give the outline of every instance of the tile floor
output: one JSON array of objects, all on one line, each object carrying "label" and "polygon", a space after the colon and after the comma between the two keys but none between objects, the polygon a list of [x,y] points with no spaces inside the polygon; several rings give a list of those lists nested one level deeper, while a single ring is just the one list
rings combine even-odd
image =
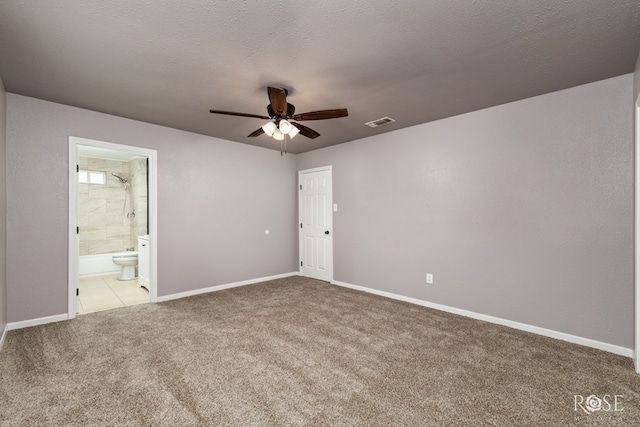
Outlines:
[{"label": "tile floor", "polygon": [[149,293],[145,288],[139,286],[137,280],[123,281],[118,280],[119,273],[107,274],[109,275],[79,277],[79,294],[77,308],[77,315],[146,303],[149,303]]}]

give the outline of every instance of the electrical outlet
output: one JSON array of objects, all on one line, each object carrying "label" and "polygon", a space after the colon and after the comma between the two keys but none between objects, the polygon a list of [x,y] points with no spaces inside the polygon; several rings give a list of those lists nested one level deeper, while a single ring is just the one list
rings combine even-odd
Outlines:
[{"label": "electrical outlet", "polygon": [[426,276],[426,283],[429,284],[433,284],[433,274],[429,273],[427,273]]}]

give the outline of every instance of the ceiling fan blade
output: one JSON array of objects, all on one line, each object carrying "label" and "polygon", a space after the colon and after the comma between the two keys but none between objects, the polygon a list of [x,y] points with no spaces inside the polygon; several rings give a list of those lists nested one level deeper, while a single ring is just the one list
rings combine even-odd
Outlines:
[{"label": "ceiling fan blade", "polygon": [[275,113],[283,117],[287,116],[287,106],[286,93],[285,89],[281,88],[272,87],[268,87],[268,94],[271,106]]},{"label": "ceiling fan blade", "polygon": [[303,136],[313,139],[319,137],[320,135],[319,133],[312,129],[308,127],[298,123],[292,122],[291,124],[297,128]]},{"label": "ceiling fan blade", "polygon": [[265,132],[263,131],[262,127],[249,134],[248,137],[256,137],[261,135]]},{"label": "ceiling fan blade", "polygon": [[270,119],[270,117],[262,115],[250,114],[234,112],[217,110],[210,110],[210,113],[217,114],[230,115],[234,116],[247,117],[265,119]]},{"label": "ceiling fan blade", "polygon": [[301,121],[308,120],[319,120],[336,118],[349,116],[347,109],[332,109],[330,110],[323,110],[304,113],[298,114],[294,114],[292,117],[293,120]]}]

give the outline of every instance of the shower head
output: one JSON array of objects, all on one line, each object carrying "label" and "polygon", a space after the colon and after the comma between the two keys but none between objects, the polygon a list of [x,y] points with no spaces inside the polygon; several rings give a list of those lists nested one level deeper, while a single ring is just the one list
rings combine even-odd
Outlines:
[{"label": "shower head", "polygon": [[118,178],[122,184],[124,184],[128,183],[128,179],[120,176],[115,173],[111,173],[114,177]]}]

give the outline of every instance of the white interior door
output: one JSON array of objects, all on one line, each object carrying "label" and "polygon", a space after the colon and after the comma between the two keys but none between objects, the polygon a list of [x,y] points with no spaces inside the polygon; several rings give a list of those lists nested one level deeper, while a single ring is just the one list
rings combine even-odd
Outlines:
[{"label": "white interior door", "polygon": [[78,212],[78,186],[77,167],[79,146],[83,146],[114,151],[129,153],[148,158],[148,225],[150,245],[149,266],[149,290],[150,302],[154,303],[158,301],[157,292],[157,219],[158,215],[157,194],[157,150],[81,138],[69,136],[69,205],[68,210],[69,214],[68,237],[68,319],[76,318],[77,310],[77,289],[79,278],[79,241],[77,231],[77,227],[79,223]]},{"label": "white interior door", "polygon": [[310,277],[325,281],[333,281],[333,244],[332,209],[332,168],[328,167],[299,171],[299,240],[300,272],[302,276]]}]

